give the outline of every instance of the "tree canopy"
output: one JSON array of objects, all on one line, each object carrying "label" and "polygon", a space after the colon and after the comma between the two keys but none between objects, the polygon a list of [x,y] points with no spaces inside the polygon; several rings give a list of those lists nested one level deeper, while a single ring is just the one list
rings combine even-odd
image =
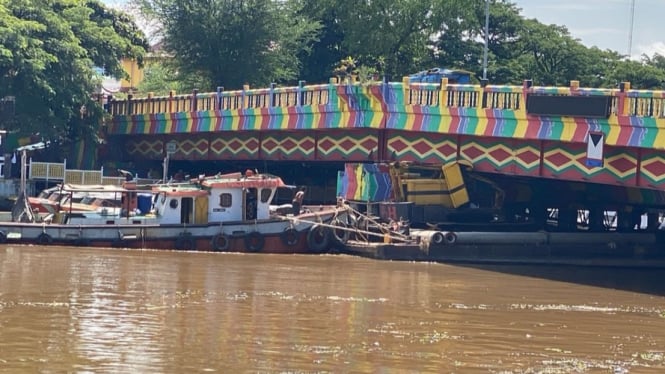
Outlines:
[{"label": "tree canopy", "polygon": [[16,104],[14,120],[1,125],[7,130],[30,134],[39,134],[45,139],[61,144],[95,136],[103,114],[101,105],[93,96],[99,89],[100,75],[95,72],[95,68],[101,68],[109,75],[119,78],[125,77],[120,58],[134,58],[140,62],[148,46],[144,35],[130,17],[124,13],[107,8],[96,0],[0,0],[0,97],[14,96]]},{"label": "tree canopy", "polygon": [[[134,0],[146,14],[159,21],[159,36],[174,59],[172,71],[177,72],[179,82],[196,81],[192,76],[201,78],[209,87],[195,87],[201,89],[212,89],[220,85],[229,88],[239,88],[245,83],[255,86],[265,86],[270,83],[292,84],[301,79],[311,82],[325,82],[344,61],[353,60],[358,71],[367,70],[390,76],[393,80],[418,71],[434,67],[464,68],[482,77],[485,32],[485,0],[350,0],[341,2],[334,0],[247,0],[243,1],[211,0]],[[532,79],[536,85],[567,85],[570,80],[579,80],[581,85],[609,87],[630,79],[634,88],[662,88],[665,58],[659,55],[646,56],[640,61],[632,61],[617,52],[586,47],[563,26],[547,25],[520,15],[521,9],[510,0],[490,0],[487,77],[492,84],[518,84],[525,79]]]},{"label": "tree canopy", "polygon": [[203,0],[140,0],[139,5],[147,19],[156,19],[161,26],[158,32],[165,48],[172,56],[179,75],[184,79],[193,75],[200,77],[206,87],[197,87],[201,89],[214,90],[218,85],[231,89],[239,89],[245,84],[264,86],[277,81],[293,81],[298,78],[301,66],[299,54],[307,51],[316,39],[320,25],[302,14],[302,4],[298,1],[251,0],[237,1]]}]

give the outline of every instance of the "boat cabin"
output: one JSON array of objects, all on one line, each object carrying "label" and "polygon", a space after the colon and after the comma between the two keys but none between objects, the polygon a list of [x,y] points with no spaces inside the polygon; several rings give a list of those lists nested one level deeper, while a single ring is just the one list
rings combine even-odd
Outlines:
[{"label": "boat cabin", "polygon": [[200,224],[219,222],[262,220],[270,218],[270,205],[276,193],[277,188],[286,186],[279,177],[267,175],[233,173],[205,178],[190,184],[161,185],[153,187],[153,211],[160,219],[160,223],[171,224],[181,224],[185,223]]},{"label": "boat cabin", "polygon": [[270,218],[270,206],[278,188],[286,186],[278,176],[234,173],[204,178],[185,183],[163,184],[155,185],[149,190],[137,190],[135,185],[125,185],[117,190],[122,194],[121,208],[105,207],[88,212],[61,211],[55,222],[70,224],[113,224],[129,222],[135,224],[155,223],[162,224],[207,224],[207,223],[261,220]]}]

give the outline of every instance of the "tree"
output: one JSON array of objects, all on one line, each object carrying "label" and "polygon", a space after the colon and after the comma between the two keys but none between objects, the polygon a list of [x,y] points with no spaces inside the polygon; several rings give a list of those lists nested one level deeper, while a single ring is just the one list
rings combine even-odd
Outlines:
[{"label": "tree", "polygon": [[103,115],[101,104],[93,96],[99,85],[99,78],[93,69],[98,66],[117,78],[122,78],[124,73],[120,61],[122,57],[141,59],[147,47],[144,36],[130,18],[123,14],[106,8],[95,0],[0,0],[0,98],[7,95],[16,96],[16,115],[14,121],[6,124],[6,130],[39,135],[53,143],[64,144],[85,138],[90,139],[96,134]]},{"label": "tree", "polygon": [[609,71],[606,79],[608,83],[613,83],[612,86],[615,87],[621,82],[630,82],[633,89],[655,89],[662,90],[665,86],[665,70],[639,61],[626,60],[622,60],[617,65],[615,69]]},{"label": "tree", "polygon": [[265,86],[272,82],[295,82],[299,76],[301,64],[298,58],[300,53],[307,52],[317,36],[319,23],[310,20],[300,12],[302,4],[297,1],[247,0],[243,1],[208,0],[139,0],[142,11],[146,18],[158,20],[161,25],[160,34],[166,51],[171,53],[180,73],[185,76],[198,75],[207,82],[207,87],[197,87],[206,90],[212,90],[221,85],[228,89],[239,89],[247,82],[252,85]]},{"label": "tree", "polygon": [[441,0],[407,0],[403,1],[381,0],[372,1],[362,0],[345,1],[339,10],[339,21],[345,38],[342,44],[349,55],[356,56],[361,64],[370,65],[380,60],[385,61],[386,73],[392,76],[402,76],[433,66],[433,39],[450,25],[454,25],[458,19],[467,19],[472,8],[465,1],[455,0],[451,1]]},{"label": "tree", "polygon": [[338,10],[335,3],[323,0],[303,0],[303,6],[300,12],[305,17],[318,21],[321,25],[317,41],[312,45],[310,51],[304,51],[300,53],[299,58],[302,63],[301,78],[309,82],[327,82],[331,76],[331,73],[338,62],[348,55],[342,46],[344,34],[338,21]]},{"label": "tree", "polygon": [[177,94],[190,93],[193,87],[204,87],[204,83],[199,77],[193,76],[186,77],[179,72],[177,66],[174,66],[167,57],[162,60],[146,64],[144,71],[144,77],[138,87],[139,94],[144,95],[151,92],[157,96],[168,96],[170,91],[174,90]]}]

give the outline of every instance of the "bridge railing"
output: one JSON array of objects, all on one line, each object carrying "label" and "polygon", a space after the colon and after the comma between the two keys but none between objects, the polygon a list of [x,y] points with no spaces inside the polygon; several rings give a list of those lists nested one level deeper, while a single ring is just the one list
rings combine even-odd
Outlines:
[{"label": "bridge railing", "polygon": [[534,94],[552,96],[604,96],[609,98],[609,114],[619,116],[630,116],[650,118],[665,118],[665,91],[631,90],[628,82],[622,83],[619,89],[580,88],[578,81],[572,81],[570,87],[554,87],[532,86],[526,81],[522,86],[508,85],[473,85],[449,84],[445,78],[439,83],[410,83],[406,77],[402,82],[378,83],[371,85],[356,83],[340,84],[333,80],[329,84],[307,85],[302,80],[296,87],[281,87],[271,84],[269,88],[251,89],[246,85],[242,90],[226,91],[220,86],[216,92],[200,93],[196,89],[190,94],[177,95],[172,91],[168,96],[156,97],[152,95],[142,98],[134,98],[131,94],[124,100],[109,99],[107,109],[114,116],[204,111],[238,110],[260,108],[288,108],[306,106],[320,106],[341,105],[338,97],[341,93],[362,95],[377,98],[386,102],[411,106],[454,108],[468,108],[524,111],[529,95]]}]

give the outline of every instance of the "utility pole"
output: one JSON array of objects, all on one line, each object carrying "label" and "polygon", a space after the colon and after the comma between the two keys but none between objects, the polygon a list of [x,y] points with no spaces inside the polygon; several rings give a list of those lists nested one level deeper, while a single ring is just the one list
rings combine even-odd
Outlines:
[{"label": "utility pole", "polygon": [[628,59],[631,59],[632,53],[633,32],[634,26],[635,1],[636,0],[631,0],[630,20],[629,25],[629,36],[628,55]]},{"label": "utility pole", "polygon": [[482,79],[485,80],[487,79],[487,73],[488,53],[489,31],[489,4],[490,0],[486,0],[485,15],[484,47],[483,60],[483,75]]}]

